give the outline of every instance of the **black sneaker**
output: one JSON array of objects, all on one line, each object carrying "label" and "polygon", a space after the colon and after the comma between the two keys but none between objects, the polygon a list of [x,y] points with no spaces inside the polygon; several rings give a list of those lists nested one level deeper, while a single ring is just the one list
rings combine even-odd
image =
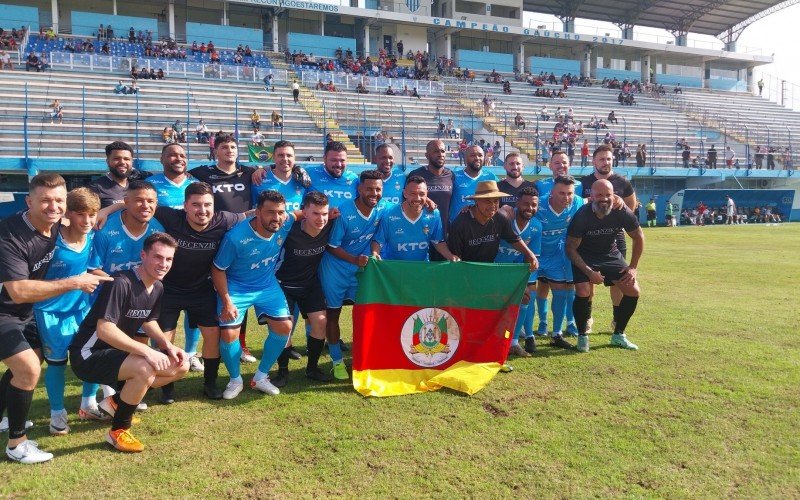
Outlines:
[{"label": "black sneaker", "polygon": [[214,385],[203,385],[203,393],[206,398],[213,400],[220,400],[223,396],[223,392]]},{"label": "black sneaker", "polygon": [[524,346],[524,350],[530,354],[536,353],[537,349],[536,344],[534,337],[528,337],[525,339]]},{"label": "black sneaker", "polygon": [[306,369],[306,375],[309,379],[320,382],[331,382],[333,379],[332,375],[319,369],[320,368],[310,369]]},{"label": "black sneaker", "polygon": [[340,348],[342,352],[346,352],[350,351],[350,347],[342,341],[340,341]]},{"label": "black sneaker", "polygon": [[289,358],[293,360],[299,360],[302,358],[302,354],[293,347],[290,347],[286,348]]},{"label": "black sneaker", "polygon": [[285,386],[288,382],[288,369],[279,368],[277,372],[269,377],[270,383],[276,387],[281,388]]},{"label": "black sneaker", "polygon": [[551,337],[551,346],[566,349],[574,349],[574,346],[563,338],[561,335]]},{"label": "black sneaker", "polygon": [[158,401],[162,404],[170,405],[176,402],[174,388],[162,387],[162,391]]}]

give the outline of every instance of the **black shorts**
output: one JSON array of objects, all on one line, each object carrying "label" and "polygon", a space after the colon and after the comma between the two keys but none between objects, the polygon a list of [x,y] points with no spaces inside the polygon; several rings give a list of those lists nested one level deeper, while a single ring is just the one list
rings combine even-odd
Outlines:
[{"label": "black shorts", "polygon": [[656,212],[654,211],[648,211],[646,217],[648,221],[656,220]]},{"label": "black shorts", "polygon": [[[575,283],[575,281],[573,280],[562,280],[548,279],[548,278],[541,275],[539,275],[537,279],[537,282],[539,282],[547,284],[552,283],[558,284],[571,285]],[[530,281],[528,284],[532,284]]]},{"label": "black shorts", "polygon": [[[604,286],[613,286],[613,282],[621,279],[624,274],[624,270],[629,266],[622,258],[616,259],[610,258],[609,260],[592,262],[584,259],[587,265],[596,271],[599,271],[604,277]],[[588,277],[582,270],[572,265],[574,283],[585,283],[590,281]]]},{"label": "black shorts", "polygon": [[317,279],[314,283],[304,287],[281,286],[285,296],[289,310],[294,311],[297,305],[300,311],[305,317],[310,313],[327,310],[327,303],[320,283]]},{"label": "black shorts", "polygon": [[69,352],[70,364],[75,375],[84,382],[102,384],[116,387],[119,379],[119,372],[122,364],[129,355],[127,352],[112,348],[101,349],[90,351],[88,357],[84,359],[80,348],[71,348]]},{"label": "black shorts", "polygon": [[158,324],[163,331],[169,331],[177,328],[179,316],[182,311],[186,311],[190,327],[194,328],[201,327],[215,327],[219,325],[216,313],[217,305],[217,296],[213,288],[209,287],[204,290],[189,294],[182,294],[165,290],[162,300],[162,304]]},{"label": "black shorts", "polygon": [[616,241],[617,248],[622,255],[623,259],[627,257],[627,246],[625,233],[621,231],[617,234]]},{"label": "black shorts", "polygon": [[41,349],[42,345],[40,339],[36,322],[34,317],[27,321],[22,321],[17,318],[9,317],[2,317],[0,320],[0,360],[3,360],[28,349]]}]

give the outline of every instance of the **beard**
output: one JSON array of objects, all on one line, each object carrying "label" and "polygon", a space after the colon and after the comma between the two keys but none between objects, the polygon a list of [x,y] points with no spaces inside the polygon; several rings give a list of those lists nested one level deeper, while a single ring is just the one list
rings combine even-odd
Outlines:
[{"label": "beard", "polygon": [[601,214],[604,216],[608,216],[612,209],[611,203],[603,204],[593,201],[592,204],[592,208],[595,213]]}]

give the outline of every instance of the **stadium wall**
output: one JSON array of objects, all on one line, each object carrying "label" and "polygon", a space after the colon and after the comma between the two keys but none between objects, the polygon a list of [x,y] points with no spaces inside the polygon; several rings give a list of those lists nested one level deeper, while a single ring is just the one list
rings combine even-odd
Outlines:
[{"label": "stadium wall", "polygon": [[264,35],[262,30],[202,23],[186,22],[186,37],[187,43],[191,43],[195,41],[199,43],[213,41],[216,47],[236,48],[239,44],[248,45],[255,50],[261,50],[264,43]]},{"label": "stadium wall", "polygon": [[98,29],[100,24],[106,26],[111,25],[114,31],[115,37],[123,37],[127,38],[128,31],[132,27],[137,31],[141,30],[144,32],[148,30],[152,32],[154,40],[159,36],[157,19],[99,13],[72,11],[70,15],[72,34],[74,35],[91,37],[96,35]]},{"label": "stadium wall", "polygon": [[702,88],[703,84],[702,78],[678,75],[662,74],[656,74],[655,78],[657,83],[661,84],[674,86],[680,83],[681,87]]},{"label": "stadium wall", "polygon": [[569,73],[573,75],[580,75],[580,61],[567,59],[533,56],[528,58],[528,66],[532,74],[538,74],[543,71],[547,73],[552,73],[557,76],[560,76]]},{"label": "stadium wall", "polygon": [[511,54],[507,54],[492,52],[477,51],[462,49],[457,49],[455,61],[458,66],[465,68],[490,71],[493,69],[503,72],[513,72],[514,68],[514,56]]},{"label": "stadium wall", "polygon": [[33,31],[38,31],[40,27],[39,22],[39,9],[35,7],[22,6],[16,5],[0,4],[0,26],[9,31],[13,28],[18,28],[22,26],[30,26]]},{"label": "stadium wall", "polygon": [[335,57],[335,52],[339,47],[345,52],[348,48],[356,53],[356,40],[352,38],[345,38],[317,35],[298,33],[288,33],[288,46],[290,51],[300,50],[306,54],[313,54],[320,57],[331,58]]}]

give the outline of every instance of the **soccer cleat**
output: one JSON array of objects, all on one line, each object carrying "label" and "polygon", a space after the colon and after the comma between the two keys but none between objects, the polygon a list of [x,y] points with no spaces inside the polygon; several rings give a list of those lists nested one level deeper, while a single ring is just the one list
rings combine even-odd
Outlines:
[{"label": "soccer cleat", "polygon": [[242,347],[242,352],[240,357],[240,361],[244,363],[253,363],[257,361],[255,357],[251,354],[250,350],[246,347]]},{"label": "soccer cleat", "polygon": [[541,336],[548,336],[548,327],[546,322],[540,322],[537,330],[536,335]]},{"label": "soccer cleat", "polygon": [[33,464],[40,463],[52,460],[53,454],[48,452],[44,452],[38,448],[38,444],[34,441],[30,440],[26,440],[16,446],[13,450],[7,447],[6,450],[6,455],[12,460],[24,464]]},{"label": "soccer cleat", "polygon": [[338,380],[349,380],[349,374],[345,365],[343,361],[338,363],[334,363],[332,371],[334,378]]},{"label": "soccer cleat", "polygon": [[513,371],[514,369],[514,367],[508,364],[505,363],[501,366],[500,371],[502,373],[509,373]]},{"label": "soccer cleat", "polygon": [[236,398],[242,391],[244,387],[243,382],[236,380],[230,380],[222,394],[223,399],[230,400]]},{"label": "soccer cleat", "polygon": [[572,337],[577,337],[579,333],[577,327],[575,323],[569,323],[566,329],[565,336]]},{"label": "soccer cleat", "polygon": [[223,392],[214,385],[203,385],[203,393],[206,398],[213,400],[219,400],[223,398]]},{"label": "soccer cleat", "polygon": [[258,380],[252,379],[250,382],[250,387],[255,390],[271,395],[276,395],[280,394],[280,389],[271,383],[269,377],[265,377],[257,381]]},{"label": "soccer cleat", "polygon": [[148,406],[146,403],[142,402],[141,402],[137,405],[136,410],[136,411],[143,412],[143,411],[147,411],[149,407]]},{"label": "soccer cleat", "polygon": [[572,349],[575,347],[567,341],[560,335],[556,335],[551,337],[551,346],[566,349]]},{"label": "soccer cleat", "polygon": [[589,343],[589,337],[586,335],[580,335],[578,338],[577,349],[579,352],[583,352],[584,353],[589,352],[590,348]]},{"label": "soccer cleat", "polygon": [[[0,433],[4,433],[8,432],[9,428],[8,419],[7,417],[3,417],[0,421]],[[25,424],[25,428],[26,430],[34,426],[33,421],[27,420]]]},{"label": "soccer cleat", "polygon": [[288,369],[280,368],[275,373],[275,375],[270,377],[271,384],[278,388],[284,387],[288,382]]},{"label": "soccer cleat", "polygon": [[587,320],[586,331],[587,334],[592,333],[592,328],[594,321],[592,317],[591,317]]},{"label": "soccer cleat", "polygon": [[288,347],[286,348],[289,358],[293,360],[299,360],[302,358],[302,354],[298,351],[292,346],[293,347]]},{"label": "soccer cleat", "polygon": [[78,412],[79,419],[82,420],[108,421],[110,418],[107,414],[103,413],[99,408],[95,407],[89,407],[87,408],[80,408]]},{"label": "soccer cleat", "polygon": [[533,336],[525,338],[524,350],[528,353],[530,354],[534,354],[537,350],[535,338]]},{"label": "soccer cleat", "polygon": [[98,408],[104,413],[110,417],[114,417],[117,407],[117,403],[112,399],[114,398],[110,396],[105,398],[98,403]]},{"label": "soccer cleat", "polygon": [[638,350],[638,346],[629,341],[624,333],[614,333],[611,338],[611,345],[620,347],[631,350]]},{"label": "soccer cleat", "polygon": [[134,453],[140,452],[144,450],[144,445],[137,439],[133,436],[129,429],[118,429],[109,431],[106,436],[106,441],[116,449],[121,452]]},{"label": "soccer cleat", "polygon": [[176,401],[174,388],[167,388],[166,386],[162,387],[162,391],[159,397],[159,401],[161,404],[170,405]]},{"label": "soccer cleat", "polygon": [[66,410],[63,410],[58,413],[54,415],[51,415],[49,430],[51,435],[61,436],[69,433],[70,429],[68,425],[67,414]]},{"label": "soccer cleat", "polygon": [[334,378],[329,374],[317,368],[309,370],[307,367],[306,372],[306,377],[312,380],[320,382],[331,382]]},{"label": "soccer cleat", "polygon": [[204,372],[204,366],[198,356],[194,355],[189,358],[190,371],[195,372]]},{"label": "soccer cleat", "polygon": [[345,342],[340,340],[340,348],[342,352],[346,352],[350,351],[350,347],[345,344]]},{"label": "soccer cleat", "polygon": [[509,351],[509,355],[512,355],[518,357],[530,357],[530,355],[522,346],[518,344],[515,344],[510,347]]}]

